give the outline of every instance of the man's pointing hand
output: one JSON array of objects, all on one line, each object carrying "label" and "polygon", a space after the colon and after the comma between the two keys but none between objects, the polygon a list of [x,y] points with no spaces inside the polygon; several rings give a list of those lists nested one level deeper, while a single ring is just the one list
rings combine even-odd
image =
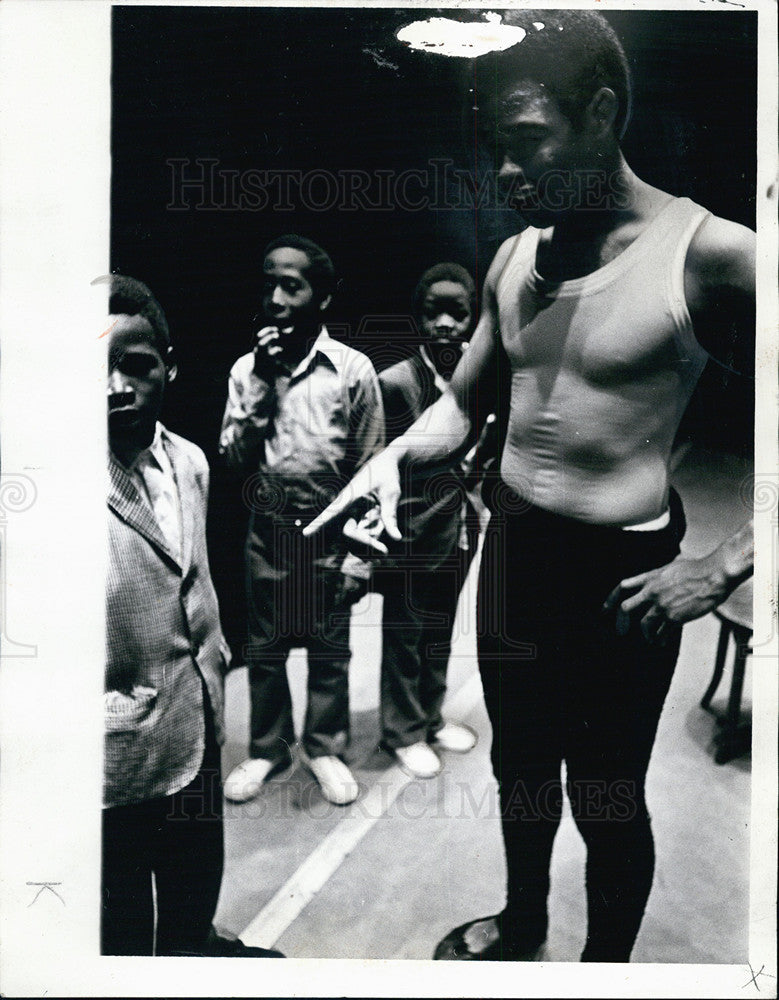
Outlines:
[{"label": "man's pointing hand", "polygon": [[[400,495],[400,478],[396,454],[390,449],[385,449],[367,462],[357,473],[350,482],[326,508],[309,524],[303,530],[304,535],[309,536],[344,511],[357,499],[373,494],[378,502],[380,518],[388,535],[395,540],[401,540],[401,534],[397,526],[397,508]],[[364,540],[378,550],[382,551],[386,548],[376,539],[371,539],[366,536]]]}]

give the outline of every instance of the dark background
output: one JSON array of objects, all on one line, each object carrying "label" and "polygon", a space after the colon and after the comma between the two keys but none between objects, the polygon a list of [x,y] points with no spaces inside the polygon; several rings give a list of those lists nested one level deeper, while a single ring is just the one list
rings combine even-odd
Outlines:
[{"label": "dark background", "polygon": [[[412,348],[414,331],[408,317],[414,285],[427,265],[453,259],[469,268],[480,285],[499,243],[519,229],[515,215],[488,202],[476,213],[464,187],[448,184],[445,197],[432,207],[414,208],[393,198],[382,210],[348,209],[312,178],[309,201],[322,209],[303,206],[294,185],[289,209],[280,208],[276,186],[268,186],[268,205],[258,209],[258,192],[225,189],[224,170],[246,180],[248,171],[367,171],[372,182],[365,196],[375,203],[380,194],[376,172],[431,171],[430,160],[449,159],[453,168],[478,175],[483,165],[473,141],[468,61],[410,51],[394,39],[395,29],[436,10],[303,8],[114,7],[113,12],[113,69],[111,267],[148,282],[167,314],[179,363],[179,378],[170,388],[164,412],[165,424],[201,445],[212,465],[212,562],[227,630],[235,636],[243,621],[241,544],[247,516],[238,485],[220,467],[216,449],[230,364],[250,347],[264,243],[285,232],[300,232],[321,243],[333,257],[341,282],[327,320],[332,332],[367,351],[380,369]],[[628,162],[642,179],[672,193],[692,198],[717,214],[754,228],[756,148],[756,15],[750,12],[608,12],[629,56],[634,82],[633,115],[623,145]],[[751,450],[753,401],[751,384],[709,364],[679,433],[703,445],[747,453]],[[213,179],[200,189],[174,190],[174,178],[201,174],[197,159],[215,159]],[[406,191],[417,202],[424,192],[412,176]],[[477,12],[446,9],[445,16],[475,19]]]}]

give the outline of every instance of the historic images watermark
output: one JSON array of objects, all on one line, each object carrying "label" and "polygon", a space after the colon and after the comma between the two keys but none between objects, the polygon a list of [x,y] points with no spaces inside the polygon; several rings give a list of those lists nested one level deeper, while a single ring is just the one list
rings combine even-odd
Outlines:
[{"label": "historic images watermark", "polygon": [[756,473],[743,479],[739,488],[739,498],[747,513],[753,513],[759,517],[768,515],[770,522],[770,559],[768,575],[765,583],[769,590],[769,599],[770,613],[767,620],[767,632],[763,629],[758,629],[752,634],[747,651],[748,655],[755,657],[774,656],[773,643],[779,622],[779,613],[777,607],[777,598],[779,594],[779,562],[777,551],[779,547],[779,473]]},{"label": "historic images watermark", "polygon": [[[457,780],[446,770],[433,787],[411,780],[398,795],[397,780],[391,775],[380,776],[371,786],[371,795],[362,796],[348,807],[351,819],[378,820],[391,808],[403,819],[497,820],[532,823],[560,819],[566,794],[577,819],[590,822],[631,822],[638,814],[640,796],[634,781],[619,779],[608,782],[600,779],[550,780],[534,786],[517,779],[501,794],[495,781],[477,789],[470,781]],[[268,793],[235,807],[228,806],[231,821],[263,818],[278,820],[303,816],[317,820],[343,813],[343,808],[324,800],[318,785],[311,778],[294,775],[268,785]],[[213,797],[219,790],[219,775],[200,776],[182,795],[169,818],[175,820],[196,814],[201,820],[218,819],[212,808]]]},{"label": "historic images watermark", "polygon": [[168,211],[257,212],[290,212],[305,210],[314,212],[473,211],[518,209],[560,211],[575,205],[580,209],[627,208],[629,196],[622,174],[595,170],[549,170],[530,186],[519,171],[506,176],[498,169],[475,172],[457,166],[450,158],[431,158],[423,167],[400,170],[386,169],[272,169],[254,168],[240,169],[224,166],[217,157],[166,159],[169,176]]},{"label": "historic images watermark", "polygon": [[0,475],[0,657],[24,657],[29,658],[37,656],[37,645],[18,642],[8,634],[7,611],[7,581],[6,577],[7,527],[10,514],[17,515],[25,512],[33,506],[37,497],[37,489],[32,479],[26,475],[17,473]]}]

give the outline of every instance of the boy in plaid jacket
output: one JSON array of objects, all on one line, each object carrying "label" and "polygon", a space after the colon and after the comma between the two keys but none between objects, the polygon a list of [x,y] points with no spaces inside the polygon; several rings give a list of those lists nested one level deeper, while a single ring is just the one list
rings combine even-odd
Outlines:
[{"label": "boy in plaid jacket", "polygon": [[[102,953],[117,955],[278,955],[218,935],[211,925],[222,877],[223,839],[219,746],[222,741],[222,680],[228,657],[206,553],[205,525],[209,470],[202,450],[158,423],[165,385],[175,377],[167,324],[162,310],[145,284],[116,274],[109,279],[111,324],[108,331],[109,535],[106,636],[104,796],[102,866]],[[153,882],[156,889],[156,937]]]}]

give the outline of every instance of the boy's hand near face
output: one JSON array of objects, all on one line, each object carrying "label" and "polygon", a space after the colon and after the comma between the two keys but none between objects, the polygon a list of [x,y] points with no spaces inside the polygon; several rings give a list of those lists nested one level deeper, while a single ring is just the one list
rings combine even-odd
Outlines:
[{"label": "boy's hand near face", "polygon": [[254,371],[261,378],[272,378],[278,372],[280,365],[284,360],[285,349],[284,338],[292,333],[293,327],[288,327],[281,329],[277,326],[269,325],[259,330],[256,335],[256,343],[254,347]]}]

